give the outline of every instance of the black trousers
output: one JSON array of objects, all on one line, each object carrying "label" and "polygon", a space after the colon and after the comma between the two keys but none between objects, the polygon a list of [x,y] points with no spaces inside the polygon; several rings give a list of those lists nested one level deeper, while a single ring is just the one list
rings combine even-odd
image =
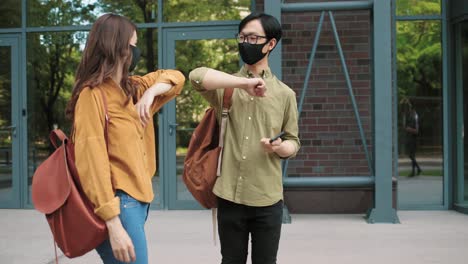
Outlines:
[{"label": "black trousers", "polygon": [[248,250],[249,234],[251,235],[252,251],[251,256],[252,260],[252,264],[276,264],[277,253],[279,244],[282,223],[283,201],[280,201],[273,205],[264,207],[255,207],[238,204],[219,198],[218,201],[218,229],[221,247],[222,260],[221,264],[245,264],[247,260]]}]

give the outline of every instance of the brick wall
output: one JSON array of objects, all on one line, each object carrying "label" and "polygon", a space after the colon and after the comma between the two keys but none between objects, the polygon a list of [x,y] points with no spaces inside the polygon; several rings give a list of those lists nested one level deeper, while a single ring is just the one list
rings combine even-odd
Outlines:
[{"label": "brick wall", "polygon": [[[370,175],[367,162],[351,100],[332,31],[328,13],[325,17],[319,43],[313,65],[302,112],[299,120],[302,148],[295,159],[290,160],[288,170],[289,176],[347,176]],[[370,65],[371,58],[370,47],[370,11],[338,11],[333,13],[353,88],[370,155],[373,156],[372,149],[373,140],[372,133],[372,96],[371,81],[372,75]],[[296,91],[298,102],[300,98],[312,47],[320,16],[320,12],[288,13],[283,12],[281,17],[283,26],[282,53],[283,66],[282,71],[284,82]],[[257,10],[263,11],[263,1],[257,1]],[[310,1],[285,1],[289,2],[312,2]]]}]

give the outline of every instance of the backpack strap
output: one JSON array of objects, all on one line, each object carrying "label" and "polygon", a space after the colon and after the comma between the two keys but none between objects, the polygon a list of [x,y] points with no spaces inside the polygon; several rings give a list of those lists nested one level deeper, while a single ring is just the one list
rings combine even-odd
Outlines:
[{"label": "backpack strap", "polygon": [[224,142],[224,137],[227,125],[227,122],[230,108],[232,104],[232,97],[234,90],[233,88],[226,88],[228,89],[224,89],[223,104],[223,106],[221,118],[221,124],[219,130],[220,131],[219,138],[219,142],[218,146],[221,147],[220,156],[219,154],[218,161],[217,172],[217,176],[221,176],[221,165],[222,157]]},{"label": "backpack strap", "polygon": [[225,109],[229,110],[232,104],[232,101],[231,101],[234,90],[233,88],[226,88],[225,90],[224,88],[223,105],[223,109]]}]

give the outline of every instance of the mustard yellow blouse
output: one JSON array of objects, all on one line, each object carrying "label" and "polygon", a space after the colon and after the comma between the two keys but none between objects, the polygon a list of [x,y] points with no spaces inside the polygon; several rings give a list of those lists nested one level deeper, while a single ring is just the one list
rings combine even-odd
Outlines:
[{"label": "mustard yellow blouse", "polygon": [[[152,120],[146,127],[142,126],[133,102],[126,96],[124,92],[112,79],[108,79],[101,85],[92,89],[86,87],[80,94],[75,109],[75,130],[74,137],[76,166],[84,191],[94,205],[96,214],[105,221],[110,219],[120,214],[120,200],[114,195],[117,189],[122,190],[141,202],[151,202],[154,197],[151,179],[154,175],[156,170],[156,161],[154,127]],[[166,83],[175,85],[168,91],[156,97],[151,109],[154,115],[164,104],[180,94],[185,80],[184,75],[177,70],[158,70],[143,76],[131,76],[140,84],[137,94],[138,100],[147,89],[156,83]],[[103,99],[99,89],[103,90],[106,96],[110,120],[108,130],[108,151],[106,147],[106,143],[104,134],[105,114]]]}]

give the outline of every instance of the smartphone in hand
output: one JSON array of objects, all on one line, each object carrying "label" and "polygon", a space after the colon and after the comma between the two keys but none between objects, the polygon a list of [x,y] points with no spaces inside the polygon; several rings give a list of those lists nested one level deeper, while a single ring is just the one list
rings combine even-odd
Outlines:
[{"label": "smartphone in hand", "polygon": [[269,140],[269,142],[270,144],[277,140],[279,138],[284,135],[284,131],[281,131],[281,132]]}]

